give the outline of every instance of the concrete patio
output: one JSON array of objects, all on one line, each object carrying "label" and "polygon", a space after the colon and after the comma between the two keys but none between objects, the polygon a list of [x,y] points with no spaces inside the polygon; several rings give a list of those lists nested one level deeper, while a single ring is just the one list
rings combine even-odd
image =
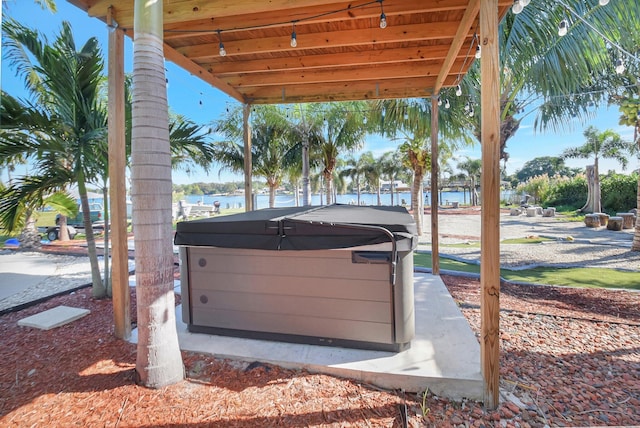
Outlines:
[{"label": "concrete patio", "polygon": [[[480,369],[480,347],[477,339],[440,278],[427,273],[416,273],[414,277],[416,320],[416,338],[412,341],[410,349],[397,353],[267,341],[192,333],[187,331],[187,327],[181,320],[181,305],[176,308],[177,329],[181,349],[211,354],[217,357],[253,362],[258,361],[292,369],[300,369],[349,378],[388,389],[401,389],[411,392],[418,392],[426,389],[438,395],[455,399],[468,398],[481,401],[483,387]],[[137,330],[133,330],[131,342],[137,342]]]}]

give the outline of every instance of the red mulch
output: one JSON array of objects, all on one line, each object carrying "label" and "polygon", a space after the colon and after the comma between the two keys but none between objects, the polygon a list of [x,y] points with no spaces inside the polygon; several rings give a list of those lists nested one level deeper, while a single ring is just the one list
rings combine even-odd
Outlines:
[{"label": "red mulch", "polygon": [[[501,386],[505,393],[512,393],[520,403],[504,401],[496,411],[485,411],[480,403],[470,401],[454,402],[428,394],[425,404],[425,418],[421,409],[422,400],[414,394],[383,390],[353,381],[261,364],[246,364],[183,351],[187,378],[182,382],[156,391],[134,384],[136,346],[113,338],[111,301],[91,299],[89,289],[58,297],[21,311],[0,316],[0,426],[212,427],[281,426],[354,426],[401,427],[406,408],[409,426],[447,427],[452,426],[546,426],[640,425],[640,300],[640,293],[503,284],[501,295]],[[91,309],[91,314],[70,324],[48,331],[16,326],[19,319],[61,304]],[[479,281],[467,278],[443,276],[445,282],[476,334],[480,331]],[[135,323],[135,290],[132,290],[132,316]]]}]

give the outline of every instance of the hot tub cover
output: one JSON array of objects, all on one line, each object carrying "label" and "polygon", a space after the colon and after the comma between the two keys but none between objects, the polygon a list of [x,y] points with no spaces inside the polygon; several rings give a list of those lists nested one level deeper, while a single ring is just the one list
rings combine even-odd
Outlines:
[{"label": "hot tub cover", "polygon": [[238,248],[272,250],[311,250],[348,248],[385,243],[395,240],[399,250],[413,250],[417,245],[417,232],[414,220],[404,207],[372,206],[359,206],[335,204],[330,206],[270,208],[233,215],[209,218],[178,223],[174,243],[181,246],[210,246],[226,248]]}]

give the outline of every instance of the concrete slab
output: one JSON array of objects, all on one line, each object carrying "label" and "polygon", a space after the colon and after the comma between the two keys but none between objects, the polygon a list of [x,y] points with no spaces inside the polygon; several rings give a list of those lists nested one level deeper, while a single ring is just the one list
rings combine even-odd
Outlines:
[{"label": "concrete slab", "polygon": [[69,323],[85,316],[91,312],[87,309],[75,308],[61,305],[43,312],[24,318],[18,321],[18,325],[27,327],[31,327],[45,330],[49,330]]},{"label": "concrete slab", "polygon": [[[187,331],[187,327],[181,320],[181,307],[176,308],[177,329],[181,349],[212,354],[218,357],[247,361],[259,361],[293,369],[301,369],[348,378],[390,389],[403,389],[412,393],[428,389],[435,394],[459,400],[464,397],[478,400],[482,398],[482,378],[480,370],[480,347],[477,339],[440,278],[431,274],[419,273],[414,277],[416,320],[416,337],[408,350],[397,353],[287,343],[191,333]],[[131,342],[137,342],[137,330],[133,330]]]}]

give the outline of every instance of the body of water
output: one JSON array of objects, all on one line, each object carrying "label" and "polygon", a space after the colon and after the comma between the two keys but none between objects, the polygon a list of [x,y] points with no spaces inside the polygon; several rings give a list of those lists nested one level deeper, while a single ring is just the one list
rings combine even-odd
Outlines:
[{"label": "body of water", "polygon": [[[219,201],[221,209],[240,208],[244,206],[245,200],[244,195],[217,196],[213,195],[189,195],[185,197],[188,203],[195,204],[200,203],[204,205],[212,205],[215,201]],[[469,204],[469,193],[466,191],[466,196],[461,192],[442,192],[439,202],[441,206],[445,206],[455,202],[462,204]],[[294,194],[277,194],[275,201],[275,207],[285,207],[296,206],[296,200]],[[410,192],[402,192],[398,193],[394,193],[394,205],[410,204],[411,198]],[[350,193],[337,196],[337,203],[346,204],[357,204],[357,194],[353,193]],[[363,205],[377,205],[377,194],[363,193],[360,197],[360,203]],[[256,196],[257,200],[257,209],[269,208],[269,194],[260,194]],[[317,193],[311,196],[311,205],[320,205],[326,201],[326,198],[321,199]],[[381,205],[391,205],[391,193],[383,193],[381,196]],[[430,201],[430,194],[424,193],[425,205],[429,205]],[[503,198],[509,197],[503,192]],[[298,201],[302,202],[302,196],[300,196]]]}]

